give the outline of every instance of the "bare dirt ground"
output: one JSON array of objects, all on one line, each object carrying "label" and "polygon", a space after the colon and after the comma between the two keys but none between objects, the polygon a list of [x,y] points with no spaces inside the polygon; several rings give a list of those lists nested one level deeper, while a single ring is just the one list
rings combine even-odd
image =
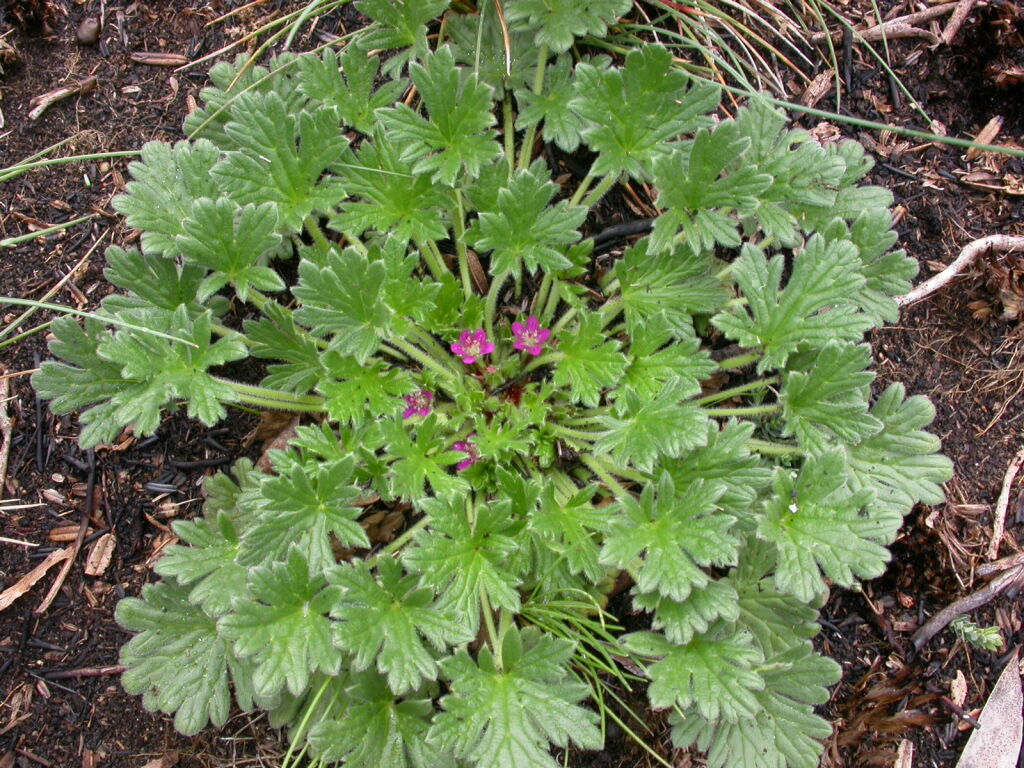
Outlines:
[{"label": "bare dirt ground", "polygon": [[[34,396],[25,373],[47,356],[41,333],[0,352],[0,434],[10,424],[10,459],[0,496],[40,506],[0,511],[0,593],[84,534],[81,547],[48,607],[40,610],[61,566],[0,613],[0,768],[16,766],[180,766],[273,765],[280,752],[276,734],[258,719],[241,714],[220,729],[189,740],[175,734],[168,718],[144,712],[139,698],[124,694],[117,679],[117,652],[127,635],[112,620],[118,599],[138,593],[160,551],[174,540],[168,523],[199,511],[202,478],[245,453],[243,438],[255,423],[244,415],[210,431],[179,417],[169,418],[155,437],[83,455],[75,446],[76,419],[54,418]],[[970,726],[959,713],[980,709],[1011,651],[1024,639],[1018,596],[1009,589],[971,614],[977,624],[1000,626],[1005,643],[998,652],[977,651],[946,629],[916,653],[909,637],[935,612],[986,583],[976,573],[990,545],[995,508],[1009,464],[1021,448],[1024,417],[1024,255],[991,257],[964,278],[904,313],[900,323],[872,335],[880,390],[895,380],[932,399],[939,414],[933,427],[956,468],[945,505],[918,509],[907,519],[888,574],[856,593],[836,591],[824,609],[819,646],[843,664],[845,675],[823,713],[835,725],[823,766],[891,766],[904,739],[916,746],[915,767],[953,768]],[[8,166],[66,139],[56,156],[133,149],[150,140],[178,141],[181,121],[206,80],[207,65],[184,70],[133,61],[131,53],[173,53],[194,62],[283,11],[285,3],[265,3],[228,21],[206,26],[233,5],[186,0],[129,3],[112,0],[14,0],[0,16],[2,74],[0,78],[0,166]],[[125,182],[127,159],[104,159],[40,170],[0,185],[0,240],[84,216],[93,218],[54,235],[1,250],[0,296],[39,298],[72,272],[53,300],[88,310],[113,288],[102,277],[104,248],[134,239],[109,206]],[[966,243],[988,234],[1024,234],[1024,162],[987,153],[968,159],[962,149],[843,127],[842,132],[866,142],[878,162],[872,180],[894,191],[901,245],[922,264],[921,280],[952,260]],[[894,71],[949,136],[974,137],[997,115],[1004,119],[996,143],[1024,144],[1024,12],[1019,2],[980,2],[949,46],[918,38],[888,42]],[[863,49],[853,45],[843,75],[849,90],[840,108],[851,116],[920,128],[923,123]],[[1024,482],[1011,486],[999,556],[1018,554],[1024,541]],[[654,763],[617,732],[603,754],[577,756],[574,765],[639,766]],[[361,22],[348,10],[317,21],[292,47],[302,51]],[[34,121],[28,117],[33,97],[92,78],[95,88],[55,104]],[[103,17],[97,43],[75,38],[83,19]],[[667,740],[659,717],[651,716],[652,740],[663,751]],[[881,6],[889,17],[917,10],[901,2]],[[11,322],[22,310],[0,306],[0,324]],[[700,765],[699,759],[675,754],[675,766]],[[967,684],[962,702],[951,685],[960,675]],[[105,565],[98,550],[113,544],[113,554]],[[835,97],[825,96],[818,107],[835,110]],[[931,23],[940,35],[948,16]],[[799,123],[811,129],[820,121],[805,117]]]}]

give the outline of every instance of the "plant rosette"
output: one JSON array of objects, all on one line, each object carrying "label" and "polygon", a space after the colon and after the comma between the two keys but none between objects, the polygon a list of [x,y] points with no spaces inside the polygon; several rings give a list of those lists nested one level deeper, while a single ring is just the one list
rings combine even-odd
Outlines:
[{"label": "plant rosette", "polygon": [[[179,144],[147,143],[115,208],[142,234],[139,250],[108,249],[106,278],[121,289],[87,320],[57,319],[51,353],[33,383],[57,413],[80,411],[82,446],[110,442],[127,426],[145,436],[176,406],[210,426],[235,406],[310,414],[287,450],[271,451],[272,472],[258,472],[246,459],[208,481],[203,516],[173,524],[178,540],[155,566],[161,580],[118,605],[117,621],[137,633],[122,650],[123,684],[187,734],[225,722],[232,707],[263,708],[305,756],[352,766],[556,766],[551,748],[598,749],[618,690],[645,689],[652,707],[669,711],[675,745],[701,748],[714,768],[815,767],[829,725],[814,713],[840,669],[811,648],[828,585],[849,587],[882,573],[902,518],[916,502],[939,502],[951,469],[931,434],[932,406],[896,384],[873,397],[867,330],[898,317],[893,296],[907,292],[916,265],[894,246],[887,190],[859,184],[871,164],[856,142],[820,145],[756,99],[727,119],[715,119],[720,91],[677,70],[658,45],[634,49],[622,61],[577,54],[575,37],[602,34],[630,4],[621,0],[558,4],[521,0],[472,15],[449,14],[428,46],[427,26],[448,3],[359,2],[374,25],[346,50],[217,65]],[[609,190],[628,183],[653,189],[660,214],[614,253],[594,253]],[[559,186],[549,160],[560,151],[590,163],[584,178]],[[264,361],[266,374],[257,384],[226,378],[222,366],[247,358]],[[394,540],[371,538],[364,520],[378,511],[402,515]],[[645,617],[640,631],[625,632],[607,608],[610,594]],[[250,318],[238,324],[227,308],[244,305]],[[391,51],[383,65],[366,51]]]}]

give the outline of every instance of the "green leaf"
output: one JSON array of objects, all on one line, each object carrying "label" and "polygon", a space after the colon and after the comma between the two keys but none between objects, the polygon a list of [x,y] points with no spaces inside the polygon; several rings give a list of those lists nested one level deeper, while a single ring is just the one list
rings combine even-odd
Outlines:
[{"label": "green leaf", "polygon": [[614,387],[622,377],[627,366],[627,358],[619,351],[620,343],[613,339],[607,339],[603,331],[600,316],[595,313],[584,312],[574,334],[560,334],[558,352],[561,357],[553,373],[553,383],[559,387],[568,387],[571,400],[595,408],[600,402],[602,390]]},{"label": "green leaf", "polygon": [[353,655],[352,667],[357,671],[373,667],[387,678],[388,688],[398,696],[418,689],[424,680],[431,681],[437,679],[438,667],[435,657],[452,646],[474,639],[444,612],[432,604],[434,593],[432,589],[421,587],[417,576],[403,574],[402,566],[394,559],[384,558],[377,563],[379,578],[374,577],[365,561],[339,565],[329,570],[327,575],[329,582],[342,588],[342,595],[331,611],[331,615],[340,621],[333,626],[334,643],[340,648]]},{"label": "green leaf", "polygon": [[820,741],[832,733],[831,725],[813,713],[813,705],[824,703],[828,698],[827,686],[839,680],[840,670],[836,663],[814,654],[808,644],[799,644],[786,653],[767,659],[762,677],[766,688],[753,694],[761,710],[752,716],[736,723],[709,720],[696,712],[688,712],[684,718],[674,713],[670,716],[673,743],[681,749],[693,745],[704,751],[709,768],[817,768],[822,750]]},{"label": "green leaf", "polygon": [[357,161],[345,169],[346,187],[353,199],[342,203],[342,213],[330,220],[331,229],[359,236],[368,230],[391,234],[404,244],[409,241],[440,240],[449,237],[441,212],[452,203],[450,199],[426,174],[412,173],[412,163],[399,158],[400,144],[378,133],[374,141],[365,141],[358,152]]},{"label": "green leaf", "polygon": [[646,238],[626,250],[622,258],[615,266],[615,275],[619,279],[621,300],[626,319],[627,330],[632,336],[640,323],[663,312],[673,333],[680,337],[692,336],[692,316],[698,314],[710,314],[720,310],[729,298],[724,285],[711,272],[711,265],[708,259],[697,256],[687,247],[678,248],[670,255],[656,255],[649,246],[650,240]]},{"label": "green leaf", "polygon": [[874,373],[864,370],[871,365],[870,348],[866,345],[844,345],[833,341],[826,344],[818,353],[810,371],[791,371],[783,374],[783,386],[779,396],[786,422],[783,436],[796,435],[800,445],[807,453],[820,454],[838,439],[844,443],[855,444],[880,431],[883,424],[868,413],[868,387],[875,377]]},{"label": "green leaf", "polygon": [[672,245],[680,228],[682,237],[695,254],[711,249],[717,244],[731,248],[740,247],[739,222],[731,214],[743,215],[752,211],[757,205],[757,196],[769,186],[772,178],[744,162],[742,157],[750,146],[750,140],[740,135],[736,122],[724,121],[713,130],[701,129],[692,141],[671,154],[657,159],[654,168],[654,178],[659,190],[657,204],[667,210],[655,223],[650,242],[651,252],[662,253]]},{"label": "green leaf", "polygon": [[522,23],[512,21],[496,12],[496,7],[482,7],[478,13],[448,13],[445,18],[445,30],[457,62],[471,69],[476,77],[494,89],[496,101],[500,101],[510,92],[518,95],[528,91],[535,81],[539,52],[532,32],[525,29]]},{"label": "green leaf", "polygon": [[262,315],[258,321],[246,320],[243,326],[245,336],[250,344],[249,352],[254,357],[282,361],[268,365],[268,374],[261,382],[262,386],[283,391],[305,394],[313,388],[324,369],[320,351],[313,337],[294,322],[293,313],[276,302],[266,302],[261,311]]},{"label": "green leaf", "polygon": [[613,414],[599,417],[600,424],[607,430],[594,443],[594,453],[610,453],[619,467],[631,464],[642,472],[652,472],[662,458],[676,458],[704,443],[707,435],[705,425],[707,418],[700,407],[692,403],[679,402],[684,387],[671,379],[659,395],[651,399],[644,399],[634,392],[627,391],[615,401]]},{"label": "green leaf", "polygon": [[[593,176],[615,175],[625,172],[639,180],[650,180],[654,159],[670,151],[673,141],[680,135],[711,124],[710,115],[719,105],[719,91],[715,86],[695,83],[672,63],[672,55],[660,45],[646,45],[629,50],[623,67],[603,70],[582,61],[576,68],[576,95],[569,105],[586,123],[582,133],[587,146],[599,155],[590,171]],[[572,4],[560,4],[568,9]]]},{"label": "green leaf", "polygon": [[385,416],[395,416],[406,406],[401,396],[414,391],[411,382],[396,368],[376,359],[360,364],[354,357],[342,356],[335,352],[328,352],[323,359],[326,371],[317,388],[327,399],[325,406],[329,415],[333,420],[358,426]]},{"label": "green leaf", "polygon": [[885,323],[895,323],[899,317],[899,309],[893,297],[908,293],[912,286],[910,280],[918,273],[918,263],[901,250],[888,251],[898,238],[892,228],[892,216],[887,208],[868,209],[860,213],[849,228],[840,219],[836,219],[822,232],[827,239],[848,239],[857,247],[866,281],[864,287],[850,299],[878,325]]},{"label": "green leaf", "polygon": [[282,556],[291,544],[298,546],[309,564],[311,573],[323,572],[337,561],[332,548],[335,541],[343,547],[370,548],[370,542],[363,528],[357,521],[364,510],[355,504],[365,493],[353,483],[354,459],[350,456],[343,460],[317,463],[312,471],[297,465],[288,470],[277,467],[279,474],[264,479],[255,504],[257,522],[243,537],[241,563],[252,566]]},{"label": "green leaf", "polygon": [[581,143],[581,133],[585,125],[584,121],[570,106],[570,100],[575,94],[575,82],[573,78],[573,61],[571,55],[558,55],[554,63],[549,65],[545,70],[543,90],[539,95],[526,88],[516,92],[520,109],[514,126],[521,131],[543,122],[544,138],[566,152],[574,153]]},{"label": "green leaf", "polygon": [[481,594],[485,593],[493,607],[518,612],[522,603],[517,589],[520,580],[512,559],[519,548],[513,538],[517,524],[509,519],[507,502],[480,504],[475,511],[475,525],[471,524],[466,507],[477,502],[469,500],[444,501],[437,499],[424,499],[420,505],[431,518],[429,529],[416,534],[414,546],[404,551],[403,562],[409,569],[423,575],[423,581],[441,594],[438,605],[460,621],[462,628],[475,635],[479,629],[480,613],[479,606]]},{"label": "green leaf", "polygon": [[435,708],[430,698],[421,696],[398,699],[390,691],[383,677],[369,671],[353,676],[353,681],[334,697],[335,709],[341,709],[340,713],[314,722],[309,731],[309,742],[315,755],[327,763],[343,761],[346,768],[457,768],[454,757],[428,743],[426,737]]},{"label": "green leaf", "polygon": [[[397,497],[419,503],[428,497],[426,486],[428,482],[433,493],[440,497],[459,497],[469,488],[468,483],[460,477],[449,474],[446,468],[459,462],[466,455],[453,451],[443,436],[437,434],[438,426],[436,414],[432,413],[421,423],[414,428],[398,421],[387,422],[384,426],[387,455],[395,459],[391,466],[390,484],[392,493]],[[415,428],[415,438],[410,437],[410,432]]]},{"label": "green leaf", "polygon": [[701,393],[701,381],[709,377],[718,366],[711,360],[709,352],[701,348],[700,340],[694,337],[681,340],[675,338],[664,313],[658,313],[634,324],[629,351],[630,362],[621,385],[623,392],[633,392],[643,400],[655,399],[671,382],[679,400]]},{"label": "green leaf", "polygon": [[417,55],[425,52],[428,48],[426,37],[427,30],[426,25],[442,14],[447,7],[447,0],[360,0],[356,4],[357,9],[378,24],[359,38],[359,46],[364,50],[405,48],[411,46]]},{"label": "green leaf", "polygon": [[172,526],[176,536],[189,546],[171,545],[153,568],[160,576],[173,578],[184,587],[195,583],[188,595],[189,602],[199,606],[211,617],[219,617],[229,611],[233,599],[246,597],[247,592],[246,579],[248,570],[238,562],[240,539],[231,515],[224,511],[217,512],[207,511],[207,518],[188,521],[174,521]]},{"label": "green leaf", "polygon": [[723,484],[699,480],[678,491],[670,475],[664,472],[657,482],[646,485],[639,499],[625,498],[610,507],[614,515],[600,554],[600,563],[630,570],[640,593],[656,592],[678,601],[686,600],[694,588],[703,589],[711,581],[702,567],[735,564],[739,544],[730,530],[736,518],[718,511],[714,503],[724,490]]},{"label": "green leaf", "polygon": [[250,92],[239,95],[231,110],[231,120],[223,129],[238,145],[212,171],[214,178],[232,192],[232,198],[240,204],[260,204],[269,202],[275,205],[283,227],[292,232],[299,232],[305,217],[313,212],[330,213],[346,195],[338,177],[323,172],[341,157],[349,143],[339,129],[337,113],[333,109],[321,108],[310,111],[289,110],[284,100],[275,93],[262,94]]},{"label": "green leaf", "polygon": [[200,139],[193,142],[180,141],[172,147],[168,143],[153,141],[143,145],[139,160],[129,164],[128,168],[133,180],[125,186],[125,194],[116,196],[112,202],[115,210],[125,216],[128,225],[142,230],[141,243],[143,252],[176,255],[176,236],[184,233],[183,223],[190,213],[193,200],[204,197],[218,198],[221,193],[211,172],[220,158],[220,153],[209,140]]},{"label": "green leaf", "polygon": [[560,557],[564,559],[571,573],[584,575],[591,583],[598,583],[605,575],[606,570],[598,561],[600,551],[599,536],[609,529],[607,510],[595,507],[592,502],[597,487],[591,484],[568,499],[561,499],[552,485],[548,484],[542,493],[540,510],[530,521],[531,528],[540,534],[540,539],[545,547]]},{"label": "green leaf", "polygon": [[758,371],[784,367],[787,359],[802,343],[819,350],[829,341],[858,341],[871,325],[870,319],[856,311],[846,300],[847,296],[859,290],[864,283],[855,249],[848,243],[836,242],[828,243],[816,234],[793,259],[792,273],[785,288],[781,288],[782,275],[786,265],[783,255],[777,255],[769,263],[761,249],[744,244],[741,255],[733,265],[733,275],[748,303],[749,312],[738,308],[718,314],[712,320],[715,326],[745,347],[763,347],[764,355],[758,364]]},{"label": "green leaf", "polygon": [[875,496],[862,523],[871,530],[864,530],[862,535],[884,544],[894,541],[903,517],[915,503],[940,504],[945,498],[942,485],[953,476],[951,460],[939,454],[940,442],[937,437],[920,429],[934,421],[935,407],[923,396],[905,397],[905,388],[898,383],[886,388],[872,409],[870,414],[883,424],[882,430],[855,446],[844,448],[847,458],[846,471],[850,488],[855,491],[874,490]]},{"label": "green leaf", "polygon": [[702,479],[707,482],[721,484],[724,489],[716,504],[731,514],[749,514],[749,509],[757,497],[760,490],[769,484],[772,476],[771,471],[763,465],[759,457],[748,450],[747,443],[754,431],[754,425],[749,422],[729,421],[720,429],[717,423],[709,420],[706,427],[707,433],[706,444],[691,451],[680,459],[663,462],[663,469],[672,475],[677,488],[683,488]]},{"label": "green leaf", "polygon": [[524,30],[534,34],[537,45],[545,45],[554,53],[566,52],[573,44],[575,39],[589,35],[598,38],[604,38],[609,25],[613,24],[632,7],[630,0],[577,0],[571,3],[562,3],[551,0],[519,0],[509,4],[506,15],[510,22],[526,22]]},{"label": "green leaf", "polygon": [[188,263],[213,271],[198,287],[198,300],[203,301],[229,283],[242,301],[247,301],[250,287],[262,291],[279,291],[285,289],[285,283],[277,273],[265,265],[272,252],[277,249],[282,239],[276,231],[278,224],[277,208],[271,203],[240,206],[226,198],[217,199],[201,198],[194,202],[188,217],[183,223],[184,234],[178,235],[175,241],[179,252]]},{"label": "green leaf", "polygon": [[524,266],[529,273],[539,268],[551,273],[573,266],[564,254],[564,246],[577,242],[580,237],[578,228],[586,218],[587,209],[581,206],[571,206],[564,199],[553,206],[549,204],[560,188],[550,180],[550,173],[542,160],[538,160],[527,170],[518,170],[506,186],[498,191],[494,210],[480,210],[478,217],[466,234],[467,242],[478,250],[491,252],[490,272],[494,277],[510,271],[517,278]]},{"label": "green leaf", "polygon": [[296,88],[307,97],[337,109],[343,123],[350,126],[367,135],[372,134],[375,124],[375,111],[379,108],[390,106],[400,99],[408,84],[406,80],[400,78],[386,80],[375,92],[373,89],[380,65],[379,58],[367,56],[364,47],[348,46],[342,54],[328,49],[319,56],[308,55],[298,57],[297,65]]},{"label": "green leaf", "polygon": [[687,645],[696,634],[704,635],[715,620],[735,621],[739,616],[738,594],[725,580],[711,580],[704,588],[692,591],[684,601],[675,601],[656,592],[649,593],[633,592],[633,605],[635,609],[653,612],[651,626],[656,630],[661,630],[670,642],[680,645]]},{"label": "green leaf", "polygon": [[695,636],[687,645],[679,646],[654,632],[638,632],[623,636],[623,644],[629,650],[641,655],[661,658],[647,669],[651,681],[647,690],[651,705],[657,709],[679,707],[685,710],[693,708],[704,718],[735,723],[755,715],[761,709],[755,694],[765,688],[765,680],[756,668],[763,662],[763,654],[753,645],[751,636],[744,632],[729,633],[723,637],[708,634]]},{"label": "green leaf", "polygon": [[225,641],[218,634],[215,621],[189,602],[185,588],[165,582],[143,586],[142,599],[128,598],[118,604],[115,614],[116,621],[126,629],[139,632],[121,648],[120,662],[127,668],[120,680],[126,691],[133,694],[144,693],[143,703],[147,710],[175,713],[174,723],[177,730],[186,735],[196,734],[210,723],[218,727],[226,722],[230,709],[229,666],[230,652]]},{"label": "green leaf", "polygon": [[598,714],[577,704],[589,694],[589,687],[573,678],[569,668],[574,649],[571,642],[544,635],[531,626],[521,632],[512,626],[507,633],[518,635],[523,652],[518,659],[499,668],[489,648],[482,648],[475,662],[464,649],[442,662],[452,692],[440,700],[445,711],[438,715],[427,740],[473,764],[495,768],[556,768],[560,764],[549,753],[550,744],[566,748],[571,743],[585,749],[596,749],[602,745],[602,736],[597,724]]},{"label": "green leaf", "polygon": [[286,53],[271,60],[267,66],[255,65],[248,54],[238,55],[233,62],[220,61],[212,67],[208,75],[214,86],[203,88],[199,93],[204,105],[187,115],[184,121],[184,132],[194,140],[199,136],[210,141],[223,151],[239,148],[236,141],[225,132],[224,127],[231,119],[231,107],[241,93],[274,93],[284,101],[288,113],[296,113],[302,110],[309,100],[295,87],[292,77],[294,70],[295,56]]},{"label": "green leaf", "polygon": [[234,612],[221,618],[217,624],[218,631],[233,643],[234,653],[241,658],[252,658],[255,663],[253,682],[256,693],[262,697],[273,697],[286,688],[295,697],[305,692],[311,674],[319,671],[329,675],[337,674],[340,668],[341,655],[331,642],[331,622],[326,614],[338,600],[340,588],[327,586],[322,576],[312,576],[306,559],[298,548],[292,546],[285,562],[275,562],[250,570],[249,585],[252,598],[234,602]]},{"label": "green leaf", "polygon": [[884,547],[859,535],[857,528],[858,517],[867,515],[866,508],[875,495],[869,490],[851,493],[845,483],[845,460],[839,451],[830,451],[818,457],[809,457],[803,465],[795,482],[788,470],[776,470],[773,497],[769,500],[757,530],[759,536],[774,543],[779,550],[774,579],[779,590],[792,593],[800,600],[810,602],[820,595],[826,587],[822,574],[842,586],[851,587],[858,578],[872,578],[882,574],[890,555]]},{"label": "green leaf", "polygon": [[451,187],[462,170],[470,177],[478,176],[483,166],[501,154],[501,147],[494,138],[491,88],[477,81],[468,70],[456,68],[450,47],[443,47],[434,53],[424,56],[422,64],[416,63],[410,66],[411,77],[419,92],[430,119],[424,118],[405,104],[377,112],[392,141],[405,147],[402,158],[414,161],[413,174],[432,174],[434,180]]},{"label": "green leaf", "polygon": [[104,277],[112,283],[130,292],[133,296],[124,297],[115,294],[105,298],[103,302],[104,309],[113,313],[155,307],[172,311],[181,305],[188,305],[191,312],[201,311],[197,304],[197,291],[206,271],[193,266],[177,264],[176,260],[152,253],[145,253],[132,249],[127,251],[112,245],[106,252],[107,266],[104,270]]},{"label": "green leaf", "polygon": [[123,380],[137,382],[134,387],[123,390],[111,398],[111,404],[118,406],[114,417],[123,424],[133,423],[138,435],[150,434],[159,426],[163,407],[179,398],[187,401],[187,413],[210,427],[226,415],[225,403],[237,401],[238,396],[229,384],[210,375],[207,369],[247,357],[247,350],[239,334],[230,333],[212,343],[211,314],[208,310],[191,320],[184,305],[173,313],[151,318],[154,328],[188,341],[191,345],[132,330],[122,330],[100,339],[96,351],[98,356],[120,366],[120,375]]},{"label": "green leaf", "polygon": [[380,336],[388,332],[392,313],[383,301],[381,288],[386,278],[386,267],[381,261],[372,261],[352,247],[340,253],[332,249],[324,266],[319,266],[303,258],[299,265],[299,282],[291,291],[302,303],[302,307],[295,312],[296,321],[311,328],[316,336],[331,334],[330,348],[353,357],[363,364],[377,351]]}]

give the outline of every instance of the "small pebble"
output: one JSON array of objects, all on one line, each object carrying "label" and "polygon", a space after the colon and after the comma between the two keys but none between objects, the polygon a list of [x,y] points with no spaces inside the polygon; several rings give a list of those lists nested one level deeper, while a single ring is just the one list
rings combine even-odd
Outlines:
[{"label": "small pebble", "polygon": [[79,24],[76,34],[77,40],[84,45],[93,45],[98,41],[100,28],[99,21],[93,17],[87,17]]}]

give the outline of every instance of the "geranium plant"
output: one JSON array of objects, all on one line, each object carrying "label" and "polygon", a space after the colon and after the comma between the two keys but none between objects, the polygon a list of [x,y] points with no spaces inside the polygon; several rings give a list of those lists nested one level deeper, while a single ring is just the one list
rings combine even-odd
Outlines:
[{"label": "geranium plant", "polygon": [[[211,426],[233,406],[308,413],[289,449],[272,451],[272,472],[260,472],[247,459],[209,480],[203,517],[174,524],[179,540],[155,566],[162,580],[119,604],[117,619],[136,634],[123,649],[124,685],[188,734],[225,722],[232,706],[264,709],[309,756],[351,766],[553,767],[552,748],[600,749],[610,699],[624,686],[646,689],[653,709],[668,710],[674,743],[704,750],[712,767],[815,766],[828,725],[814,713],[840,668],[812,650],[818,608],[830,584],[848,587],[882,572],[902,518],[916,501],[937,502],[951,469],[927,427],[933,408],[896,384],[873,398],[867,330],[898,315],[892,296],[906,291],[916,265],[893,246],[888,191],[858,184],[871,164],[853,141],[822,146],[756,100],[723,119],[717,88],[682,74],[658,45],[636,49],[620,60],[579,54],[575,37],[602,34],[630,2],[520,0],[447,17],[426,34],[447,2],[366,0],[359,5],[376,25],[346,51],[279,57],[268,67],[219,63],[180,144],[147,143],[116,208],[141,232],[140,250],[108,249],[106,278],[122,289],[83,325],[67,317],[53,323],[52,354],[33,382],[57,413],[80,410],[82,446],[152,433],[175,406]],[[620,240],[602,200],[624,187],[649,190],[660,214]],[[255,384],[227,377],[224,366],[246,357],[265,361],[265,378]],[[397,536],[369,535],[367,519],[381,512],[398,516]],[[612,597],[637,628],[623,631],[608,606]],[[574,177],[558,164],[569,157],[590,169]]]}]

